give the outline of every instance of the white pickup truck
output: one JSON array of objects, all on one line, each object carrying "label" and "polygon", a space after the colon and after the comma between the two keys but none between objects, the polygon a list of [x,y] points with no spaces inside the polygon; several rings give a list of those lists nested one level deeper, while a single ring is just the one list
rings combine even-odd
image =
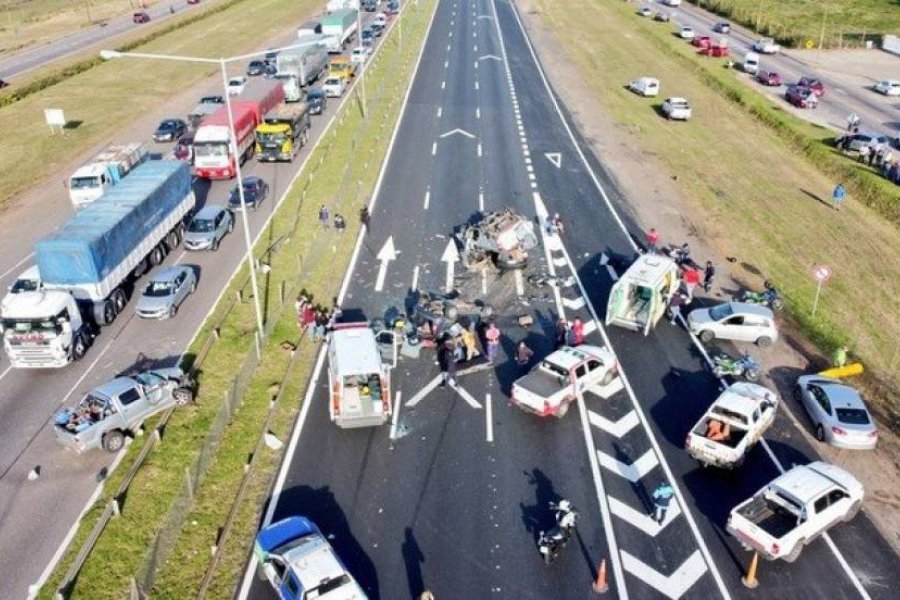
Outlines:
[{"label": "white pickup truck", "polygon": [[524,410],[542,417],[550,416],[563,417],[574,400],[586,390],[595,385],[608,385],[617,374],[617,364],[612,353],[608,348],[589,345],[580,345],[576,347],[564,347],[554,352],[541,361],[531,372],[515,381],[512,387],[511,402]]},{"label": "white pickup truck", "polygon": [[761,439],[763,434],[773,423],[778,403],[777,395],[763,386],[745,382],[739,382],[731,385],[716,399],[699,421],[687,435],[685,446],[689,454],[704,466],[713,466],[725,468],[735,468],[743,463],[751,448]]},{"label": "white pickup truck", "polygon": [[764,37],[755,41],[752,45],[752,50],[761,54],[775,54],[780,51],[780,47],[772,38]]},{"label": "white pickup truck", "polygon": [[842,469],[823,462],[814,462],[807,465],[796,466],[765,486],[751,498],[732,509],[726,527],[729,533],[740,540],[745,547],[757,551],[768,560],[782,559],[790,563],[796,561],[804,546],[840,521],[849,522],[860,509],[864,494],[863,486],[857,479]]}]

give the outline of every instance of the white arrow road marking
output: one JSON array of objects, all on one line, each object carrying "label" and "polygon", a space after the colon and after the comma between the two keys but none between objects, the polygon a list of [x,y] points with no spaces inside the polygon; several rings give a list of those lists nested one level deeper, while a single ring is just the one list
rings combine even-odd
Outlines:
[{"label": "white arrow road marking", "polygon": [[636,413],[633,410],[618,420],[614,422],[588,409],[588,418],[592,426],[597,427],[617,438],[621,438],[640,423]]},{"label": "white arrow road marking", "polygon": [[648,449],[643,455],[632,463],[627,465],[603,452],[598,450],[597,454],[600,464],[609,470],[616,473],[630,481],[631,483],[635,483],[651,470],[658,465],[658,460],[652,449]]},{"label": "white arrow road marking", "polygon": [[557,152],[551,153],[544,153],[545,156],[558,170],[561,166],[561,153]]},{"label": "white arrow road marking", "polygon": [[442,379],[442,377],[439,373],[435,378],[428,383],[425,387],[420,390],[410,399],[406,402],[406,406],[409,408],[416,406],[419,402],[439,385]]},{"label": "white arrow road marking", "polygon": [[459,128],[455,128],[455,129],[448,131],[444,133],[439,136],[441,138],[445,138],[453,135],[458,133],[467,137],[473,140],[476,136],[464,130]]},{"label": "white arrow road marking", "polygon": [[460,257],[455,242],[453,238],[450,238],[441,258],[441,261],[446,263],[446,269],[445,292],[449,293],[453,291],[453,284],[455,273],[455,265],[460,259]]},{"label": "white arrow road marking", "polygon": [[484,19],[493,20],[493,17],[489,15],[480,15],[476,18],[480,19]]},{"label": "white arrow road marking", "polygon": [[456,392],[471,406],[476,409],[482,409],[481,404],[467,391],[463,388],[455,381],[451,381],[450,386]]},{"label": "white arrow road marking", "polygon": [[587,389],[587,391],[604,399],[608,399],[623,389],[624,389],[624,383],[620,377],[617,377],[609,383],[605,385],[595,384]]},{"label": "white arrow road marking", "polygon": [[708,569],[699,551],[697,549],[675,572],[668,576],[663,575],[651,567],[624,551],[621,552],[623,568],[631,573],[660,592],[673,600],[680,598]]},{"label": "white arrow road marking", "polygon": [[486,55],[484,56],[483,56],[478,59],[479,61],[488,60],[492,60],[501,61],[501,58],[495,55]]},{"label": "white arrow road marking", "polygon": [[585,306],[585,301],[583,297],[579,296],[573,299],[563,298],[563,302],[566,307],[572,310],[579,310]]},{"label": "white arrow road marking", "polygon": [[641,512],[610,496],[609,503],[611,513],[635,527],[639,529],[645,534],[649,536],[656,537],[666,526],[680,515],[680,508],[677,503],[671,503],[662,524],[658,524],[651,516]]},{"label": "white arrow road marking", "polygon": [[389,237],[382,248],[377,255],[377,259],[381,262],[379,269],[375,286],[375,291],[382,291],[389,262],[395,260],[397,253],[393,241],[392,236]]}]

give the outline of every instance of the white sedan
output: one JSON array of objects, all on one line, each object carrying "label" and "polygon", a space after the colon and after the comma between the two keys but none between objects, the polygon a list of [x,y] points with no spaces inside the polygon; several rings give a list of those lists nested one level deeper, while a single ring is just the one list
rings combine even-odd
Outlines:
[{"label": "white sedan", "polygon": [[341,97],[345,88],[345,80],[341,77],[331,76],[326,79],[322,85],[322,89],[325,93],[327,97]]},{"label": "white sedan", "polygon": [[229,79],[227,86],[227,91],[229,95],[238,95],[242,93],[249,79],[245,76],[237,76]]},{"label": "white sedan", "polygon": [[683,98],[674,97],[666,99],[661,108],[663,113],[667,119],[681,120],[688,121],[692,116],[692,110],[689,101]]},{"label": "white sedan", "polygon": [[693,40],[696,35],[692,27],[688,26],[682,26],[679,31],[679,35],[682,39],[689,40]]},{"label": "white sedan", "polygon": [[883,80],[878,82],[872,87],[875,91],[887,96],[900,96],[900,81],[894,80]]}]

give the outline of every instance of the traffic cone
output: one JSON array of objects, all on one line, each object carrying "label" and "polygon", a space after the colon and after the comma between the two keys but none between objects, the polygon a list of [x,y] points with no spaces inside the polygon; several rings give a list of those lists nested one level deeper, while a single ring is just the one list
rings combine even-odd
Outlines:
[{"label": "traffic cone", "polygon": [[602,594],[606,593],[608,591],[606,559],[602,559],[598,569],[597,578],[593,583],[592,588],[595,593]]},{"label": "traffic cone", "polygon": [[754,552],[747,574],[741,579],[744,586],[750,589],[755,589],[758,585],[758,581],[756,577],[756,574],[758,566],[758,552]]}]

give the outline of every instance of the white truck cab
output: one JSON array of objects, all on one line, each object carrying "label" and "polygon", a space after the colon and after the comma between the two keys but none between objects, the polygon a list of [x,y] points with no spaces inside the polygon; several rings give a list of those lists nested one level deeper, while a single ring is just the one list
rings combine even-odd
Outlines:
[{"label": "white truck cab", "polygon": [[68,292],[56,290],[26,291],[6,296],[1,307],[3,346],[12,366],[16,368],[43,368],[60,367],[83,357],[92,340],[90,327],[84,320],[74,297]]},{"label": "white truck cab", "polygon": [[743,71],[751,75],[755,75],[758,74],[760,66],[760,57],[758,53],[754,52],[747,52],[744,56],[741,67]]},{"label": "white truck cab", "polygon": [[35,291],[40,291],[44,288],[37,265],[34,265],[23,271],[9,287],[7,293],[2,302],[3,306],[13,296],[22,292]]},{"label": "white truck cab", "polygon": [[648,334],[665,312],[669,297],[679,289],[678,267],[673,260],[665,256],[657,254],[645,254],[640,256],[616,282],[613,286],[609,297],[605,324],[611,324]]},{"label": "white truck cab", "polygon": [[337,324],[329,337],[328,356],[328,369],[330,396],[329,407],[331,420],[341,428],[365,427],[382,425],[389,420],[392,412],[390,382],[391,363],[385,361],[375,333],[366,322]]},{"label": "white truck cab", "polygon": [[704,466],[714,466],[724,468],[734,468],[741,465],[752,448],[774,421],[778,403],[777,395],[772,391],[762,386],[746,382],[737,382],[728,387],[713,403],[687,435],[685,445],[687,452]]}]

